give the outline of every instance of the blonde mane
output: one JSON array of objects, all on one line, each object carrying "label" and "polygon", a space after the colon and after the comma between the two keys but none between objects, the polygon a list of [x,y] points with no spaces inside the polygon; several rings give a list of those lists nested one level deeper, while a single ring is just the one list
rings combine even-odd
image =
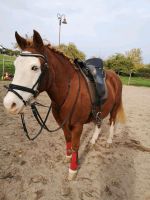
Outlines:
[{"label": "blonde mane", "polygon": [[46,45],[45,46],[47,47],[55,53],[56,53],[60,55],[66,59],[72,64],[74,64],[73,60],[68,57],[64,52],[58,49],[56,48],[58,47],[53,46],[50,44]]}]

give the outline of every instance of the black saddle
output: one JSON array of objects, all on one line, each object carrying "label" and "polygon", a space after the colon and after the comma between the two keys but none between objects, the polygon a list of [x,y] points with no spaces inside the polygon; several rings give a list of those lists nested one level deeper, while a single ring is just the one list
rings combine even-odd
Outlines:
[{"label": "black saddle", "polygon": [[[107,89],[105,81],[105,73],[103,69],[103,63],[102,59],[98,58],[92,58],[90,59],[89,59],[84,62],[77,59],[74,60],[74,63],[81,69],[84,74],[88,79],[90,82],[94,82],[95,90],[95,97],[91,99],[94,99],[94,102],[92,102],[93,104],[98,105],[102,104],[107,98]],[[92,97],[93,93],[93,91],[91,95]],[[92,88],[91,87],[91,86],[88,87]],[[89,85],[89,83],[87,84]]]}]

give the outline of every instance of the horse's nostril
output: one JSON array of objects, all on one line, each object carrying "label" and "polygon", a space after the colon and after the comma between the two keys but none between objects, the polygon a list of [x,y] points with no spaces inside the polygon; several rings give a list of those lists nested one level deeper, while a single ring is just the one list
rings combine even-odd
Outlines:
[{"label": "horse's nostril", "polygon": [[16,103],[12,103],[11,108],[12,110],[15,106],[16,108]]}]

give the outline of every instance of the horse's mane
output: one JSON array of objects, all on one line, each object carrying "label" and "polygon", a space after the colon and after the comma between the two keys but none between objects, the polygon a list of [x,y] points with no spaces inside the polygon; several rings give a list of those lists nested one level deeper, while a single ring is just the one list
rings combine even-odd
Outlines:
[{"label": "horse's mane", "polygon": [[[67,60],[72,64],[74,64],[73,60],[67,56],[64,52],[57,48],[57,46],[53,46],[46,40],[44,40],[44,46],[51,50],[55,53],[56,53],[61,56]],[[26,39],[27,43],[27,48],[34,48],[33,42],[33,38],[28,38]]]},{"label": "horse's mane", "polygon": [[66,59],[72,64],[74,64],[72,59],[67,56],[63,51],[59,50],[56,46],[52,46],[51,44],[46,44],[48,45],[44,45],[47,47],[55,53],[58,53],[56,54],[60,55]]}]

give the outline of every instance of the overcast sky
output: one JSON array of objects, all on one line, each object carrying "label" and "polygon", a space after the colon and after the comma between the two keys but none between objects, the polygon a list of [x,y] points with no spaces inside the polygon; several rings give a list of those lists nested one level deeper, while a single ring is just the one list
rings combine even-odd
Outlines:
[{"label": "overcast sky", "polygon": [[31,36],[34,29],[40,32],[42,37],[48,39],[53,44],[58,44],[58,24],[57,13],[65,14],[67,19],[68,24],[66,25],[62,24],[61,38],[61,42],[64,43],[72,42],[76,44],[78,48],[87,54],[87,58],[91,56],[98,56],[104,59],[115,53],[123,53],[133,48],[141,48],[143,53],[144,63],[150,63],[150,0],[83,0],[12,0],[0,0],[0,43],[9,48],[10,48],[15,41],[14,32],[17,30],[23,37],[26,33]]}]

